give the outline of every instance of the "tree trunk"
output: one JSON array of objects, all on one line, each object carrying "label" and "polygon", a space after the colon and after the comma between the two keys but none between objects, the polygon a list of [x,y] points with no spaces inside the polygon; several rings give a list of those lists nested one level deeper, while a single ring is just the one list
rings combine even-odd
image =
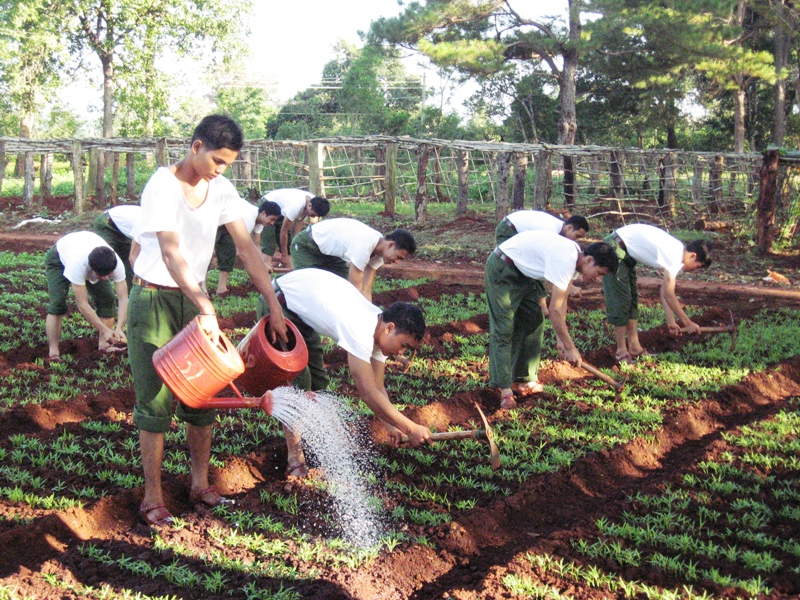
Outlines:
[{"label": "tree trunk", "polygon": [[779,152],[775,150],[770,150],[765,153],[762,166],[759,174],[760,178],[760,190],[757,204],[756,227],[756,247],[760,254],[768,254],[771,250],[775,235],[775,215],[777,203],[777,176],[779,160]]},{"label": "tree trunk", "polygon": [[536,155],[535,161],[536,173],[534,187],[534,192],[533,209],[538,210],[545,210],[549,204],[549,199],[552,192],[552,152],[545,150],[541,150]]},{"label": "tree trunk", "polygon": [[791,37],[785,22],[785,0],[775,0],[775,15],[776,25],[774,33],[774,63],[777,76],[774,92],[772,143],[777,146],[782,146],[784,140],[786,123],[786,92],[787,82],[785,70],[788,62]]},{"label": "tree trunk", "polygon": [[626,162],[626,156],[624,150],[612,150],[610,153],[610,168],[611,196],[620,200],[624,199],[626,194],[624,176],[624,170]]},{"label": "tree trunk", "polygon": [[135,154],[131,152],[126,154],[126,194],[129,199],[133,199],[136,195],[135,178]]},{"label": "tree trunk", "polygon": [[2,193],[3,183],[8,162],[8,157],[6,153],[5,146],[5,141],[0,140],[0,193]]},{"label": "tree trunk", "polygon": [[[36,115],[32,114],[24,114],[21,118],[20,122],[19,137],[27,139],[31,137]],[[23,177],[25,172],[25,153],[17,155],[14,171],[14,177]]]},{"label": "tree trunk", "polygon": [[75,213],[80,214],[84,213],[83,174],[83,153],[81,143],[76,141],[72,145],[72,151],[71,155],[74,185],[75,205]]},{"label": "tree trunk", "polygon": [[520,210],[524,208],[528,158],[527,153],[521,152],[514,153],[515,158],[512,200],[512,210]]},{"label": "tree trunk", "polygon": [[34,196],[35,172],[35,156],[34,152],[26,152],[24,155],[24,177],[23,202],[26,206],[30,206],[33,202]]},{"label": "tree trunk", "polygon": [[116,206],[118,203],[118,182],[120,170],[120,153],[114,152],[112,155],[112,176],[110,186],[110,201],[112,206]]},{"label": "tree trunk", "polygon": [[576,194],[575,193],[575,181],[574,160],[573,156],[565,154],[563,160],[563,186],[565,202],[566,207],[571,210],[574,206]]},{"label": "tree trunk", "polygon": [[415,224],[418,226],[424,226],[427,219],[427,171],[429,156],[429,146],[426,144],[420,144],[417,151],[418,154],[417,185],[415,200]]},{"label": "tree trunk", "polygon": [[384,183],[384,211],[387,216],[393,216],[395,213],[395,209],[397,197],[397,155],[398,149],[396,143],[388,143],[385,147],[385,168],[384,172],[385,176]]},{"label": "tree trunk", "polygon": [[42,203],[45,198],[52,196],[53,157],[53,153],[46,153],[41,155],[40,170],[40,196]]},{"label": "tree trunk", "polygon": [[723,213],[723,191],[722,174],[724,162],[724,157],[720,156],[716,156],[710,170],[709,187],[710,196],[709,207],[709,212],[715,214]]},{"label": "tree trunk", "polygon": [[664,213],[675,216],[675,188],[674,165],[674,158],[672,153],[667,153],[661,160],[659,164],[659,182],[658,205]]},{"label": "tree trunk", "polygon": [[496,187],[496,203],[495,218],[498,222],[509,213],[510,202],[509,199],[509,185],[510,165],[512,154],[508,152],[501,152],[496,155],[497,180]]},{"label": "tree trunk", "polygon": [[744,153],[745,137],[745,122],[746,100],[746,94],[744,89],[739,88],[734,91],[734,151],[740,153]]},{"label": "tree trunk", "polygon": [[568,0],[569,24],[569,41],[562,45],[561,51],[563,63],[560,79],[559,95],[560,103],[560,108],[558,134],[558,145],[570,145],[574,144],[577,128],[577,124],[575,104],[576,92],[576,75],[579,59],[579,45],[581,37],[582,28],[580,17],[583,0]]}]

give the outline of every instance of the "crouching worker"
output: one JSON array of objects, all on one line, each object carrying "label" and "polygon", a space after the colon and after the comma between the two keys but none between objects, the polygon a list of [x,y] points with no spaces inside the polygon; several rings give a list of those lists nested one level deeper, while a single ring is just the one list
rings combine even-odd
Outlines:
[{"label": "crouching worker", "polygon": [[[329,380],[324,365],[321,335],[328,336],[347,352],[349,369],[361,399],[385,425],[392,445],[399,445],[403,433],[408,436],[410,445],[417,446],[431,442],[429,429],[410,420],[394,407],[384,386],[385,361],[387,357],[402,355],[407,348],[418,348],[426,331],[424,317],[420,308],[410,303],[398,302],[383,311],[371,303],[349,282],[330,272],[313,268],[308,268],[291,272],[276,279],[274,285],[285,315],[296,324],[309,349],[309,366],[291,384],[307,390],[326,390]],[[300,437],[286,429],[288,457],[287,476],[305,477],[308,472],[300,443]],[[258,317],[266,315],[266,304],[259,299]]]},{"label": "crouching worker", "polygon": [[502,408],[510,409],[516,406],[515,394],[523,397],[543,391],[543,385],[537,380],[544,329],[544,316],[538,300],[545,294],[544,282],[553,284],[549,308],[550,317],[557,339],[559,355],[577,366],[581,366],[581,357],[570,336],[566,324],[567,290],[576,273],[580,273],[585,282],[590,282],[602,275],[617,270],[618,257],[609,243],[591,243],[582,253],[578,244],[560,235],[543,231],[528,231],[516,235],[500,245],[490,254],[485,267],[485,287],[489,307],[490,329],[490,386],[500,388]]},{"label": "crouching worker", "polygon": [[[49,298],[46,320],[46,332],[49,349],[49,360],[54,362],[60,360],[59,346],[63,317],[67,312],[66,300],[70,287],[73,291],[78,309],[83,316],[99,333],[98,349],[108,352],[119,350],[114,344],[123,344],[127,341],[124,331],[127,313],[128,293],[123,262],[106,242],[96,234],[85,230],[64,235],[45,255],[45,266]],[[114,291],[119,301],[119,318],[114,328],[114,318],[117,311]],[[94,310],[88,301],[90,295],[95,305]],[[113,290],[109,279],[114,282]]]},{"label": "crouching worker", "polygon": [[619,362],[632,362],[635,357],[646,353],[638,338],[638,300],[636,266],[638,262],[663,272],[663,279],[660,291],[660,296],[669,329],[674,334],[681,332],[675,318],[676,314],[689,333],[699,333],[699,326],[687,316],[675,294],[676,277],[681,270],[687,272],[711,266],[712,245],[706,240],[696,240],[686,245],[663,230],[647,224],[633,224],[615,230],[603,240],[614,246],[620,259],[619,269],[603,277],[603,286],[608,322],[614,326],[617,346],[616,357]]}]

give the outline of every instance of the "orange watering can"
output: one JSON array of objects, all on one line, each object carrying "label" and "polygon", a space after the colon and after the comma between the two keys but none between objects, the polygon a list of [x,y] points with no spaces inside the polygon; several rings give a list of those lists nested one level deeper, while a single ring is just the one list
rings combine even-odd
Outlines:
[{"label": "orange watering can", "polygon": [[[300,333],[294,324],[286,320],[289,342],[285,348],[277,349],[269,341],[266,331],[269,321],[264,316],[240,343],[238,351],[221,331],[218,343],[214,344],[209,336],[200,326],[198,317],[194,319],[166,344],[153,354],[153,363],[160,378],[182,403],[193,408],[212,409],[261,408],[270,415],[272,411],[272,390],[281,385],[286,385],[306,367],[308,360],[308,350]],[[215,397],[228,386],[232,387],[235,397]],[[257,397],[243,397],[234,383],[237,378],[243,389]]]}]

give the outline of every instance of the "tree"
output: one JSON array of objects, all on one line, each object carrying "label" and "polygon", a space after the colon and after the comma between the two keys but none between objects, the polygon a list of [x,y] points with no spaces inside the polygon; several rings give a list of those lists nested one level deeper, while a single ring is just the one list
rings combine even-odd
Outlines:
[{"label": "tree", "polygon": [[270,99],[266,84],[261,81],[249,79],[244,65],[240,65],[233,70],[231,76],[220,82],[215,86],[214,95],[218,110],[231,115],[241,127],[246,139],[265,138],[268,119],[278,112]]},{"label": "tree", "polygon": [[[42,106],[44,97],[60,83],[60,73],[65,57],[55,32],[56,22],[48,11],[43,10],[43,0],[7,0],[0,3],[0,73],[0,77],[5,85],[11,110],[18,116],[18,136],[25,138],[32,137],[37,113]],[[25,163],[17,159],[16,174],[21,175]]]},{"label": "tree", "polygon": [[395,18],[382,18],[372,23],[369,38],[375,44],[384,42],[397,46],[418,50],[430,58],[436,65],[453,68],[473,76],[489,77],[498,75],[508,68],[511,62],[518,61],[533,64],[533,73],[554,83],[558,90],[559,106],[558,134],[557,143],[562,144],[573,144],[577,129],[575,105],[575,77],[584,44],[581,38],[581,12],[585,4],[585,0],[569,0],[566,24],[555,17],[536,19],[524,17],[512,5],[511,0],[496,0],[477,2],[462,0],[429,0],[423,5],[415,1],[408,5],[404,13]]},{"label": "tree", "polygon": [[47,0],[49,10],[63,18],[61,25],[75,55],[88,50],[97,57],[101,65],[103,82],[103,137],[113,136],[114,94],[119,67],[126,64],[128,73],[151,73],[155,71],[156,49],[183,54],[190,52],[198,53],[205,61],[204,67],[209,68],[228,52],[233,53],[238,48],[244,18],[251,6],[250,0],[112,0]]}]

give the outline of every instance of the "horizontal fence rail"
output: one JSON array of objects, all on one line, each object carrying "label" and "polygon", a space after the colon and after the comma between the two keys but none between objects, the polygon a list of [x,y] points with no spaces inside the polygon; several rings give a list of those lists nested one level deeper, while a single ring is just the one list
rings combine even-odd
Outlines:
[{"label": "horizontal fence rail", "polygon": [[[338,201],[381,201],[390,215],[398,202],[414,203],[417,222],[424,222],[428,202],[455,202],[455,215],[466,214],[468,205],[492,204],[498,218],[519,207],[559,211],[601,219],[613,225],[645,221],[668,227],[699,227],[704,223],[737,227],[752,216],[758,196],[762,155],[671,150],[444,140],[381,136],[323,138],[301,141],[247,140],[228,176],[242,193],[254,199],[270,190],[283,187],[299,187]],[[0,137],[0,192],[8,163],[15,156],[24,163],[23,203],[32,203],[50,194],[54,155],[66,157],[72,167],[76,213],[84,211],[87,198],[93,198],[100,206],[118,203],[120,195],[136,201],[141,190],[135,179],[135,163],[146,159],[152,166],[172,164],[184,156],[191,142],[184,138],[101,138],[66,140],[40,140]],[[794,190],[792,186],[782,185],[778,190]],[[120,194],[120,178],[126,192]]]}]

